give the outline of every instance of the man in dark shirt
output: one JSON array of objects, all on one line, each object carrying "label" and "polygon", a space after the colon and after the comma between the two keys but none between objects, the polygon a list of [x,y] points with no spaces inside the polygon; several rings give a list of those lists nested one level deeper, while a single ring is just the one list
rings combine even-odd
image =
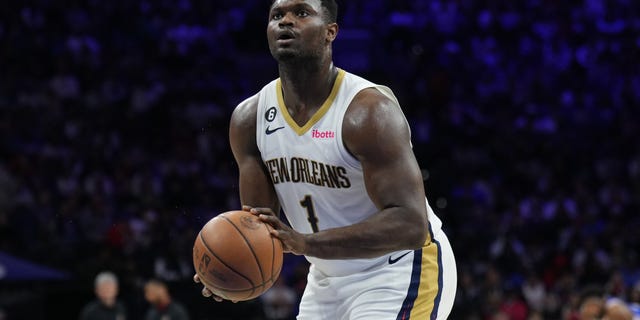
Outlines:
[{"label": "man in dark shirt", "polygon": [[94,284],[96,299],[85,306],[81,312],[79,318],[81,320],[126,320],[126,311],[124,306],[121,302],[117,301],[118,289],[118,281],[116,275],[110,272],[102,272],[96,276]]},{"label": "man in dark shirt", "polygon": [[145,285],[144,289],[145,299],[152,305],[147,312],[145,319],[148,320],[188,320],[189,318],[187,311],[180,303],[172,300],[166,284],[158,280],[150,280]]}]

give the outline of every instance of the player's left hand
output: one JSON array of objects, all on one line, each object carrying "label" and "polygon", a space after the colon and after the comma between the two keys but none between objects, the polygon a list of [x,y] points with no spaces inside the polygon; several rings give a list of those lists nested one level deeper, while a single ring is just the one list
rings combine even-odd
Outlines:
[{"label": "player's left hand", "polygon": [[273,227],[271,234],[282,242],[283,246],[283,251],[295,254],[296,255],[301,255],[305,254],[306,244],[306,236],[296,231],[279,219],[279,217],[269,208],[254,208],[247,206],[242,206],[243,210],[251,213],[259,217],[261,221],[267,223]]},{"label": "player's left hand", "polygon": [[[224,301],[225,300],[221,297],[216,295],[209,289],[205,286],[203,284],[203,287],[201,293],[204,297],[210,297],[214,299],[215,301],[220,302]],[[201,283],[201,281],[198,275],[194,273],[193,280],[196,283]],[[239,301],[232,300],[233,303],[237,303]]]}]

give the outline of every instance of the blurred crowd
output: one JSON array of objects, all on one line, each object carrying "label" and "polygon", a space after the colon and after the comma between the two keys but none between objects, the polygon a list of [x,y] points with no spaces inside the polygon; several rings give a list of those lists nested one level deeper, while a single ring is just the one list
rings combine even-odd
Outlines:
[{"label": "blurred crowd", "polygon": [[[458,259],[459,289],[452,319],[579,319],[586,289],[596,287],[604,301],[623,301],[631,311],[640,309],[640,96],[640,3],[633,0],[502,1],[494,0],[340,1],[340,33],[334,48],[336,65],[394,89],[411,124],[415,152],[423,170],[429,201],[444,222]],[[175,295],[187,305],[200,289],[192,283],[191,247],[200,227],[219,212],[238,208],[236,170],[227,141],[228,120],[234,106],[278,75],[264,38],[269,1],[245,0],[197,1],[193,0],[73,1],[6,1],[0,7],[0,250],[70,272],[75,282],[90,291],[94,275],[108,269],[119,275],[122,287],[141,287],[145,279],[156,278],[176,286],[184,284],[193,295]],[[305,261],[288,257],[279,287],[283,293],[274,301],[293,300],[304,286]],[[267,295],[263,300],[267,319],[287,319],[291,315],[270,304]]]}]

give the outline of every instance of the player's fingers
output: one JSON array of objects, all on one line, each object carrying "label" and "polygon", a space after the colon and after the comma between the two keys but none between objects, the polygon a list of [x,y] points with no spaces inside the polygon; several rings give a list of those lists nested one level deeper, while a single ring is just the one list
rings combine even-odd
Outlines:
[{"label": "player's fingers", "polygon": [[198,275],[196,273],[193,277],[193,281],[196,283],[200,283],[200,280]]},{"label": "player's fingers", "polygon": [[263,214],[265,215],[276,216],[271,208],[251,208],[251,210],[250,212],[258,215]]},{"label": "player's fingers", "polygon": [[270,234],[274,237],[278,239],[283,242],[287,240],[285,239],[284,239],[280,231],[273,229],[275,230],[270,230]]},{"label": "player's fingers", "polygon": [[250,212],[252,208],[252,207],[247,205],[242,205],[242,211],[245,211]]},{"label": "player's fingers", "polygon": [[222,302],[223,300],[224,299],[214,294],[208,289],[205,287],[203,287],[202,291],[202,295],[205,297],[209,298],[210,297],[214,299],[214,300],[218,302]]},{"label": "player's fingers", "polygon": [[280,225],[280,219],[271,215],[261,214],[258,216],[260,220],[271,225],[273,227],[277,229],[280,229],[279,223]]},{"label": "player's fingers", "polygon": [[291,248],[289,244],[287,243],[289,242],[291,238],[289,233],[285,232],[282,230],[277,230],[273,229],[275,230],[270,230],[270,234],[281,241],[283,247],[283,251],[286,252],[291,252]]}]

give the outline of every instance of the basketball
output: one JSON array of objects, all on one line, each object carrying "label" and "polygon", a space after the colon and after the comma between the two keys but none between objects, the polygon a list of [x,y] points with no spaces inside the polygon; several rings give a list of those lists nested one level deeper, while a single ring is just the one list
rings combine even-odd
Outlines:
[{"label": "basketball", "polygon": [[239,301],[250,300],[259,296],[272,286],[279,276],[283,261],[283,251],[281,242],[270,234],[271,226],[259,220],[257,216],[245,211],[228,211],[218,215],[207,222],[196,237],[193,249],[193,261],[196,272],[203,284],[216,295],[228,300]]}]

